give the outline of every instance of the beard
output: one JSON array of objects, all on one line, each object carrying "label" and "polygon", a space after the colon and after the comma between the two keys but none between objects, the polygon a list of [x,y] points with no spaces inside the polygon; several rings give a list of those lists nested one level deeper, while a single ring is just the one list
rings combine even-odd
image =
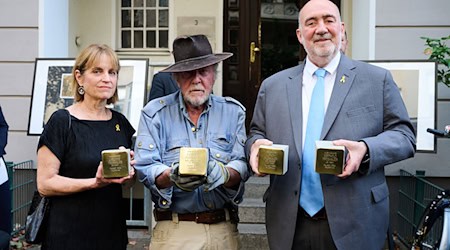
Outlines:
[{"label": "beard", "polygon": [[183,95],[183,98],[185,102],[194,107],[199,107],[203,105],[208,101],[210,95],[210,91],[209,93],[205,91],[204,95],[199,96],[191,95]]},{"label": "beard", "polygon": [[[318,45],[313,42],[313,46],[304,46],[306,52],[309,54],[319,57],[330,57],[335,55],[336,51],[338,51],[340,47],[341,43],[340,37],[338,40],[339,41],[337,45],[332,41],[330,35],[323,35],[325,36],[315,37],[314,40],[315,41],[319,39],[330,39],[330,44],[323,46]],[[303,44],[307,44],[303,36],[302,39]]]}]

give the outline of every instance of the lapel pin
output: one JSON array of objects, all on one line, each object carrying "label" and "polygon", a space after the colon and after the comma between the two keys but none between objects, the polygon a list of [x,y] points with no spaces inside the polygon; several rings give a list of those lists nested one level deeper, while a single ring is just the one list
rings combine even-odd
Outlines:
[{"label": "lapel pin", "polygon": [[340,80],[340,83],[345,83],[346,79],[345,75],[343,75]]},{"label": "lapel pin", "polygon": [[117,124],[116,123],[115,128],[118,133],[120,131],[120,127],[119,124]]}]

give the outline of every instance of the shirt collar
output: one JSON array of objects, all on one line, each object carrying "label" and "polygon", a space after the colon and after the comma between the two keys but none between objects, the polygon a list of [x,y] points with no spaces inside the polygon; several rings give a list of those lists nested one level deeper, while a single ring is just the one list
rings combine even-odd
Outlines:
[{"label": "shirt collar", "polygon": [[[333,75],[336,71],[340,61],[341,53],[339,52],[340,53],[336,53],[336,54],[332,60],[324,67],[323,68],[331,75]],[[317,66],[310,61],[308,57],[306,57],[306,61],[305,65],[304,72],[312,76],[314,73],[318,68]]]}]

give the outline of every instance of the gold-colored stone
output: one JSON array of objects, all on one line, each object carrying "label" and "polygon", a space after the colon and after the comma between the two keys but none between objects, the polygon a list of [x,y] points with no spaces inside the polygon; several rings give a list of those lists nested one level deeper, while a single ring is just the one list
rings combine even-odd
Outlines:
[{"label": "gold-colored stone", "polygon": [[316,141],[316,147],[315,170],[316,172],[322,174],[329,174],[338,175],[342,173],[345,165],[346,154],[344,146],[339,146],[333,145],[332,141]]},{"label": "gold-colored stone", "polygon": [[208,160],[209,153],[207,148],[197,148],[184,147],[180,148],[179,171],[180,175],[201,175],[206,176],[207,172]]},{"label": "gold-colored stone", "polygon": [[288,164],[288,156],[289,146],[287,145],[273,144],[272,146],[268,146],[264,145],[260,146],[258,156],[258,169],[260,173],[282,175],[286,173]]},{"label": "gold-colored stone", "polygon": [[130,167],[130,149],[113,149],[111,150],[103,150],[102,153],[103,175],[104,178],[118,178],[125,177],[129,175]]}]

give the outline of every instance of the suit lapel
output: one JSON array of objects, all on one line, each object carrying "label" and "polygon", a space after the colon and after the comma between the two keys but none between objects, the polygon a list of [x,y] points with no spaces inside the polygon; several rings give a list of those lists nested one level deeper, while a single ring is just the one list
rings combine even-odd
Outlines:
[{"label": "suit lapel", "polygon": [[347,56],[342,55],[337,71],[336,78],[330,99],[326,113],[324,118],[324,122],[322,130],[322,134],[321,139],[325,138],[329,131],[340,110],[347,95],[352,85],[356,75],[353,70],[354,66],[351,60],[346,57]]},{"label": "suit lapel", "polygon": [[302,79],[304,64],[298,65],[298,70],[295,70],[296,74],[288,77],[286,87],[287,94],[289,107],[289,111],[291,119],[291,125],[293,130],[293,134],[295,143],[295,146],[300,158],[302,154],[302,140],[303,142],[302,135]]}]

